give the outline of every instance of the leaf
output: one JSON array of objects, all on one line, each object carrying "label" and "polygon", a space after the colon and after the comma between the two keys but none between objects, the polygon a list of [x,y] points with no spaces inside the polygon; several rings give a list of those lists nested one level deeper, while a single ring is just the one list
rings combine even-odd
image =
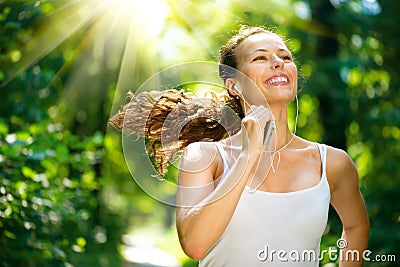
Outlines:
[{"label": "leaf", "polygon": [[69,154],[69,150],[67,146],[63,144],[58,144],[56,148],[55,155],[56,158],[63,162],[67,161]]},{"label": "leaf", "polygon": [[0,120],[0,135],[6,135],[8,133],[9,129],[7,125],[4,121]]},{"label": "leaf", "polygon": [[83,237],[80,237],[76,238],[76,243],[79,247],[84,248],[86,245],[86,239]]},{"label": "leaf", "polygon": [[7,230],[4,230],[4,234],[9,238],[12,239],[16,239],[17,238],[15,234]]},{"label": "leaf", "polygon": [[30,168],[26,166],[23,166],[21,169],[22,174],[26,177],[29,178],[33,179],[36,175],[37,173],[33,170]]}]

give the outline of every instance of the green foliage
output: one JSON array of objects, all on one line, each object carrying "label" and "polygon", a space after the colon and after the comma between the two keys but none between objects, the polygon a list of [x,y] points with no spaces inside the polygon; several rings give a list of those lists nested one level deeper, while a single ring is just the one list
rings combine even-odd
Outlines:
[{"label": "green foliage", "polygon": [[[98,172],[102,159],[103,134],[98,133],[86,138],[73,135],[60,124],[52,124],[46,121],[38,123],[25,125],[16,118],[12,118],[13,124],[7,125],[3,118],[0,122],[0,178],[1,182],[0,191],[0,248],[2,252],[0,256],[0,266],[65,266],[60,263],[71,262],[71,258],[77,258],[76,254],[84,253],[89,248],[101,247],[107,240],[107,230],[100,222],[101,204],[99,202],[98,193],[102,186]],[[12,127],[16,131],[8,131]]]},{"label": "green foliage", "polygon": [[[171,227],[173,212],[144,193],[131,177],[122,153],[120,133],[110,131],[105,134],[107,117],[115,111],[127,90],[134,90],[159,69],[194,60],[216,60],[218,49],[241,24],[265,25],[288,37],[288,43],[307,82],[299,95],[300,110],[297,133],[306,139],[330,144],[347,151],[356,164],[360,177],[360,188],[365,198],[371,223],[370,249],[375,253],[398,253],[400,213],[399,191],[400,133],[400,80],[398,72],[400,41],[398,30],[400,5],[398,1],[367,1],[355,0],[333,1],[301,0],[273,1],[168,1],[170,12],[158,37],[146,39],[143,34],[144,29],[126,18],[127,13],[116,4],[100,13],[90,13],[87,4],[94,10],[101,4],[90,5],[90,1],[17,0],[0,2],[0,79],[2,98],[0,113],[0,266],[64,266],[68,264],[86,266],[115,266],[119,263],[117,248],[121,235],[132,228],[146,224],[151,220],[164,221],[166,227]],[[341,233],[341,222],[331,208],[327,230],[320,249],[334,246]],[[176,169],[170,167],[167,180],[176,182]],[[295,106],[289,105],[289,116],[294,118]],[[183,266],[195,266],[195,262],[188,259]],[[396,266],[395,262],[382,264],[378,266]],[[132,165],[140,171],[140,161]]]}]

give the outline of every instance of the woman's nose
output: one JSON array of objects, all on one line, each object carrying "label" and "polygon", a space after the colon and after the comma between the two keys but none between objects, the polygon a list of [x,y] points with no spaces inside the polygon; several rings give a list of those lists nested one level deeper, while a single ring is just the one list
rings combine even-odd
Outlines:
[{"label": "woman's nose", "polygon": [[283,59],[282,59],[278,57],[276,57],[273,62],[272,65],[272,69],[280,69],[284,67],[284,63]]}]

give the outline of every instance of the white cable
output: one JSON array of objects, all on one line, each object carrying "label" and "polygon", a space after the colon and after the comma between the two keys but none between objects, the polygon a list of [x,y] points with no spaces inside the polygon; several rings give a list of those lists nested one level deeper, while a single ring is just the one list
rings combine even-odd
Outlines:
[{"label": "white cable", "polygon": [[[280,161],[280,151],[281,151],[290,145],[294,138],[297,130],[298,112],[299,114],[298,101],[297,93],[295,97],[296,101],[296,113],[294,129],[293,133],[291,133],[292,135],[291,139],[283,146],[277,150],[276,149],[276,137],[275,140],[275,151],[269,151],[263,150],[263,152],[270,152],[271,166],[273,172],[276,173],[278,169]],[[273,161],[275,157],[276,154],[278,154],[278,160],[276,168],[273,166]],[[275,137],[276,135],[276,128],[275,130]]]},{"label": "white cable", "polygon": [[[269,152],[270,154],[270,167],[265,177],[257,187],[253,188],[250,187],[250,189],[249,193],[253,193],[258,190],[256,189],[259,187],[269,174],[271,170],[272,170],[275,175],[278,170],[279,166],[281,157],[280,156],[280,152],[284,149],[289,146],[294,139],[297,129],[298,116],[299,112],[298,98],[296,93],[295,100],[296,98],[296,115],[295,119],[294,130],[291,138],[285,145],[278,149],[276,149],[277,145],[276,134],[276,126],[274,130],[275,132],[275,137],[274,139],[275,143],[274,148],[275,146],[275,150],[265,150],[265,146],[263,149],[263,152]],[[233,87],[234,88],[236,93],[241,97],[244,102],[244,111],[245,117],[247,114],[246,105],[247,103],[241,91],[240,92],[235,84]],[[274,164],[275,155],[278,154],[278,160],[275,169]]]},{"label": "white cable", "polygon": [[[280,152],[284,149],[289,146],[294,139],[297,129],[298,114],[299,114],[298,100],[297,93],[295,97],[296,101],[296,113],[294,129],[291,139],[283,146],[280,148],[276,150],[276,148],[277,142],[275,137],[275,141],[275,150],[271,151],[268,151],[263,149],[263,152],[269,152],[270,160],[270,168],[269,168],[267,173],[264,178],[259,184],[259,185],[254,188],[250,188],[249,192],[250,194],[255,192],[258,188],[264,181],[269,174],[271,170],[272,170],[275,175],[278,170],[281,158]],[[278,160],[275,169],[274,164],[275,155],[278,154]],[[275,129],[275,135],[276,137],[276,127]]]}]

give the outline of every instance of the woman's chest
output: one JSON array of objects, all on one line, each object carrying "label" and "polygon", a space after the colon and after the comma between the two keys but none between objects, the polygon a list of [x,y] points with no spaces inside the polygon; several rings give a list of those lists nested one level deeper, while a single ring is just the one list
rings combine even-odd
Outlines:
[{"label": "woman's chest", "polygon": [[320,182],[322,174],[322,164],[318,153],[316,156],[314,153],[284,153],[272,155],[265,153],[260,159],[259,163],[255,168],[254,175],[249,181],[248,185],[259,190],[270,192],[292,192],[306,189],[315,186]]}]

